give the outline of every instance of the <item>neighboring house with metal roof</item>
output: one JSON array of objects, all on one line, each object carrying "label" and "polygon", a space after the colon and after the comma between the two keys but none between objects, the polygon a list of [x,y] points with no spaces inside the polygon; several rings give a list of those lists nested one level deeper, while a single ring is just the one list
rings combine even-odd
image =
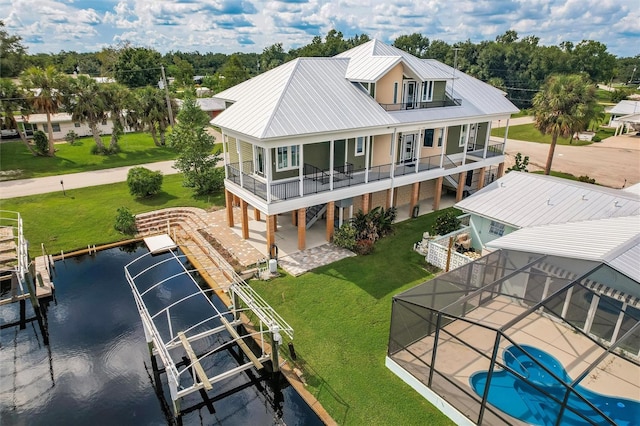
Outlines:
[{"label": "neighboring house with metal roof", "polygon": [[[266,215],[268,248],[275,242],[276,215],[290,213],[298,227],[298,248],[305,248],[305,231],[321,215],[326,215],[326,236],[329,241],[335,228],[360,208],[365,213],[376,206],[389,207],[409,206],[409,213],[418,214],[421,205],[427,210],[438,210],[444,185],[455,188],[457,200],[503,174],[506,139],[496,142],[490,140],[491,122],[498,119],[508,123],[509,116],[518,110],[500,90],[434,60],[420,59],[375,39],[331,58],[298,58],[213,96],[226,103],[226,109],[211,122],[222,130],[226,176],[225,183],[227,206],[237,203],[241,206],[243,236],[248,239],[247,206],[252,206],[258,218],[261,213]],[[233,226],[233,215],[228,207],[228,225]]]},{"label": "neighboring house with metal roof", "polygon": [[[225,108],[225,101],[212,97],[205,97],[203,98],[196,98],[196,103],[201,110],[205,112],[213,119],[222,112]],[[181,107],[183,102],[181,99],[177,99],[178,106]]]},{"label": "neighboring house with metal roof", "polygon": [[622,100],[608,111],[611,115],[609,126],[617,128],[615,134],[622,133],[625,131],[640,130],[640,101],[632,100]]},{"label": "neighboring house with metal roof", "polygon": [[548,225],[559,225],[558,229],[573,223],[583,223],[596,220],[631,216],[640,221],[640,195],[631,190],[627,191],[549,176],[522,172],[510,172],[498,180],[488,185],[471,196],[457,203],[456,207],[470,215],[469,223],[472,245],[478,251],[483,250],[495,240],[519,229],[538,227]]}]

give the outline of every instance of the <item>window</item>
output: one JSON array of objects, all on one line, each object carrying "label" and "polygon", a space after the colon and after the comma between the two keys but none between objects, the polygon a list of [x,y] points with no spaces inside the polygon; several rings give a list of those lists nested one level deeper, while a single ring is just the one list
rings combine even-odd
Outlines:
[{"label": "window", "polygon": [[107,119],[103,119],[101,123],[103,125],[107,125]]},{"label": "window", "polygon": [[425,129],[424,134],[423,143],[423,147],[433,147],[434,135],[434,129]]},{"label": "window", "polygon": [[398,91],[398,82],[394,82],[393,99],[393,104],[397,103]]},{"label": "window", "polygon": [[375,98],[375,83],[362,82],[360,83],[364,90],[369,93],[370,96]]},{"label": "window", "polygon": [[422,102],[429,102],[433,100],[433,81],[425,81],[427,82],[423,82],[422,89]]},{"label": "window", "polygon": [[295,168],[299,166],[299,146],[295,145],[293,146],[289,146],[281,147],[277,148],[277,158],[276,169],[279,171],[291,169]]},{"label": "window", "polygon": [[254,146],[254,169],[256,174],[263,176],[265,175],[265,152],[263,147]]},{"label": "window", "polygon": [[59,132],[61,131],[60,124],[58,123],[52,123],[52,126],[53,132]]},{"label": "window", "polygon": [[489,231],[490,234],[498,236],[503,236],[504,232],[505,224],[494,221],[491,221]]},{"label": "window", "polygon": [[363,137],[357,137],[355,141],[355,155],[358,156],[364,155],[365,138]]},{"label": "window", "polygon": [[440,129],[439,133],[438,142],[438,147],[441,147],[443,142],[443,137],[445,130],[446,129]]},{"label": "window", "polygon": [[74,127],[78,128],[82,126],[81,125],[79,122],[74,122]]},{"label": "window", "polygon": [[44,123],[43,124],[43,130],[46,134],[48,131],[48,124]]},{"label": "window", "polygon": [[459,147],[464,147],[465,143],[468,126],[469,125],[465,124],[460,127]]}]

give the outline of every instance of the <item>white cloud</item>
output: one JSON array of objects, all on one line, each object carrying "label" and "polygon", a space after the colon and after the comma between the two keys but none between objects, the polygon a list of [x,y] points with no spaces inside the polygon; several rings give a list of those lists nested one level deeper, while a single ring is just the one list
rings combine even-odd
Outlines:
[{"label": "white cloud", "polygon": [[297,1],[255,0],[189,0],[179,1],[135,0],[105,1],[102,9],[81,9],[83,1],[43,0],[0,0],[0,19],[4,19],[8,29],[21,35],[32,53],[65,50],[87,51],[125,39],[164,52],[171,50],[231,53],[237,51],[259,51],[281,41],[285,50],[309,43],[314,35],[324,35],[333,27],[347,36],[364,33],[390,42],[399,35],[419,32],[432,40],[439,39],[452,43],[469,39],[474,42],[490,40],[510,29],[516,30],[520,36],[537,35],[542,44],[555,44],[565,40],[576,43],[584,39],[593,39],[605,43],[613,54],[628,56],[638,55],[638,38],[640,34],[640,14],[634,0],[458,0],[454,7],[439,0],[391,0],[384,3],[373,0],[319,0]]}]

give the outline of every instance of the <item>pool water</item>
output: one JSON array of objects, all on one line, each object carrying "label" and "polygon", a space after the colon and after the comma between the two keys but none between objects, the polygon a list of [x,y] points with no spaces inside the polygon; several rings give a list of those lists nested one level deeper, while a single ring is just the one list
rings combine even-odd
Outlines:
[{"label": "pool water", "polygon": [[[495,370],[492,376],[488,398],[489,403],[513,417],[534,425],[555,425],[560,413],[561,404],[554,400],[563,401],[567,388],[562,384],[570,384],[572,381],[560,361],[544,351],[528,345],[521,345],[520,348],[512,345],[503,351],[503,363],[519,375],[506,370]],[[627,399],[599,394],[578,385],[574,389],[580,395],[618,425],[623,426],[640,425],[640,402]],[[608,424],[606,420],[585,401],[572,392],[569,397],[566,409],[563,414],[561,425]],[[473,374],[470,378],[471,386],[478,395],[482,396],[486,386],[488,371],[482,371]]]},{"label": "pool water", "polygon": [[[124,277],[124,265],[148,252],[141,244],[97,252],[93,257],[88,255],[56,262],[54,278],[56,286],[55,299],[45,304],[50,346],[45,346],[36,323],[31,321],[22,331],[18,326],[3,329],[0,336],[0,422],[3,426],[16,425],[154,425],[175,424],[165,375],[154,373],[142,326],[130,288]],[[286,424],[291,425],[322,425],[321,420],[282,377],[262,376],[253,369],[216,384],[206,403],[197,392],[181,400],[183,413],[177,424],[252,425]],[[18,304],[0,306],[0,321],[6,325],[19,318]],[[236,346],[235,351],[224,351],[222,358],[216,358],[222,368],[238,364],[239,351]],[[171,254],[147,256],[151,263],[162,260]],[[184,313],[186,321],[202,312]],[[214,303],[222,304],[214,295]]]}]

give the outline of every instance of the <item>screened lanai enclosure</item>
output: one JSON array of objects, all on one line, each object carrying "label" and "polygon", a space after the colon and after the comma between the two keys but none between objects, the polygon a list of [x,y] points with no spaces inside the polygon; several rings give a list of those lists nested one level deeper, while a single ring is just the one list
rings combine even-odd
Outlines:
[{"label": "screened lanai enclosure", "polygon": [[387,366],[431,401],[439,401],[443,411],[459,416],[457,421],[487,425],[533,424],[538,425],[627,425],[640,424],[640,283],[604,263],[507,250],[499,250],[393,297]]}]

